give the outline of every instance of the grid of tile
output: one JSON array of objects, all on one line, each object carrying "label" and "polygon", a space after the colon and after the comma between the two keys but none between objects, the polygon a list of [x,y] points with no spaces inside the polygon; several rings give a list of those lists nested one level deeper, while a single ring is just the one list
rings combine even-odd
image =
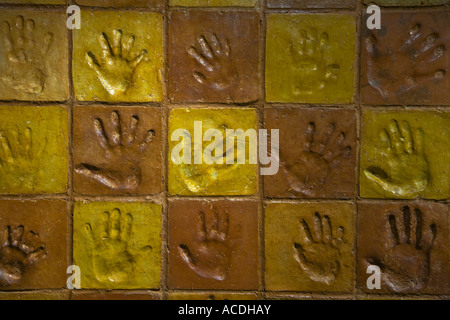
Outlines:
[{"label": "grid of tile", "polygon": [[[5,229],[0,268],[7,266],[5,250],[21,250],[18,267],[10,272],[11,278],[0,277],[0,299],[296,299],[449,298],[449,268],[450,128],[449,89],[450,8],[447,1],[379,0],[384,28],[370,33],[365,26],[367,1],[237,0],[233,1],[131,0],[112,1],[104,0],[9,0],[0,2],[0,18],[5,45],[0,48],[2,83],[0,90],[1,168],[6,168],[0,180],[0,227]],[[174,146],[169,140],[176,128],[190,128],[199,118],[209,128],[280,129],[280,170],[275,176],[259,176],[260,165],[225,166],[174,165],[168,157]],[[379,264],[385,277],[380,290],[366,289],[366,265]],[[82,290],[66,290],[66,264],[82,267]],[[81,30],[66,29],[66,6],[77,3],[83,13]]]}]

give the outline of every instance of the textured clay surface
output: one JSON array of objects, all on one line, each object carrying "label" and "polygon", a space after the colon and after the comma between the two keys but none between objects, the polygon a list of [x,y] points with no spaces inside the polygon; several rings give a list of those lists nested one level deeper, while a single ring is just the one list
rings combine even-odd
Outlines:
[{"label": "textured clay surface", "polygon": [[178,200],[169,202],[169,256],[168,285],[170,289],[232,289],[247,290],[256,289],[259,283],[258,260],[258,203],[251,201],[234,201],[224,200],[212,201]]},{"label": "textured clay surface", "polygon": [[61,101],[69,98],[68,51],[67,28],[58,26],[65,26],[66,18],[64,11],[39,11],[30,9],[14,10],[2,8],[0,15],[1,31],[0,36],[2,44],[0,48],[0,100],[7,100]]},{"label": "textured clay surface", "polygon": [[168,300],[257,300],[258,296],[253,293],[233,293],[221,292],[217,293],[213,292],[201,293],[177,292],[168,294]]},{"label": "textured clay surface", "polygon": [[423,6],[438,5],[445,4],[449,2],[449,0],[364,0],[364,3],[368,4],[373,3],[383,6]]},{"label": "textured clay surface", "polygon": [[142,7],[159,8],[164,5],[164,0],[75,0],[76,4],[81,5],[89,6],[110,7]]},{"label": "textured clay surface", "polygon": [[348,15],[328,14],[316,14],[312,15],[300,14],[277,14],[268,14],[266,41],[266,101],[271,102],[328,103],[349,103],[353,102],[355,41],[355,30],[356,26],[354,18]]},{"label": "textured clay surface", "polygon": [[450,143],[450,112],[414,111],[407,112],[403,111],[364,111],[362,122],[363,127],[362,134],[360,173],[360,191],[361,197],[372,198],[399,198],[406,199],[420,197],[432,199],[444,199],[449,197],[450,193],[449,183],[450,161],[450,153],[448,147]]},{"label": "textured clay surface", "polygon": [[71,292],[71,300],[160,300],[159,294],[149,292],[147,293],[139,293],[129,292],[129,293],[122,291],[94,291],[96,292],[88,291],[80,291],[76,290]]},{"label": "textured clay surface", "polygon": [[116,101],[135,102],[158,101],[162,100],[162,66],[163,62],[162,51],[162,16],[158,13],[130,11],[81,11],[84,27],[74,32],[73,57],[73,78],[75,95],[78,100],[87,101]]},{"label": "textured clay surface", "polygon": [[314,0],[266,0],[268,8],[355,8],[357,0],[324,0],[320,1]]},{"label": "textured clay surface", "polygon": [[66,271],[68,259],[66,248],[68,234],[67,207],[66,202],[58,200],[38,200],[32,201],[0,200],[0,229],[2,242],[0,248],[0,290],[32,289],[54,289],[61,288],[65,285],[67,277]]},{"label": "textured clay surface", "polygon": [[[426,202],[390,202],[386,203],[363,203],[358,205],[358,218],[357,255],[358,259],[357,278],[357,286],[363,290],[373,293],[389,292],[406,294],[429,293],[449,294],[449,282],[448,245],[450,240],[448,230],[448,205]],[[365,272],[369,265],[377,265],[381,271],[381,289],[368,290],[366,285],[367,279],[370,275]]]},{"label": "textured clay surface", "polygon": [[279,145],[280,169],[276,175],[268,175],[264,177],[265,196],[280,198],[352,198],[356,192],[355,185],[356,174],[354,169],[356,160],[356,114],[354,110],[331,109],[313,109],[295,108],[289,109],[265,108],[265,129],[279,129]]},{"label": "textured clay surface", "polygon": [[216,7],[239,6],[246,7],[251,7],[255,6],[258,2],[258,0],[169,0],[169,6],[183,6],[187,7],[192,6],[200,6],[209,7],[207,6]]},{"label": "textured clay surface", "polygon": [[137,289],[154,288],[159,286],[160,279],[161,241],[160,235],[161,231],[161,207],[153,203],[141,203],[95,202],[87,203],[77,202],[74,209],[73,254],[74,264],[78,265],[82,271],[81,276],[82,289],[96,288],[111,289]]},{"label": "textured clay surface", "polygon": [[75,108],[74,115],[74,163],[75,167],[74,180],[74,188],[76,193],[87,194],[153,194],[161,192],[162,187],[161,158],[161,113],[159,109],[144,107],[124,107],[80,106]]},{"label": "textured clay surface", "polygon": [[428,12],[403,11],[383,12],[383,18],[382,29],[371,32],[363,27],[362,42],[361,75],[361,99],[364,104],[377,105],[432,105],[447,104],[450,99],[450,79],[449,75],[450,65],[450,23],[450,11],[446,10],[426,11]]},{"label": "textured clay surface", "polygon": [[67,114],[65,109],[61,107],[24,107],[20,106],[8,107],[0,107],[0,194],[19,194],[62,193],[66,191],[67,182],[68,142]]},{"label": "textured clay surface", "polygon": [[[199,109],[173,109],[170,114],[169,121],[169,181],[169,193],[173,195],[250,195],[255,194],[257,187],[257,164],[249,164],[249,146],[245,147],[246,153],[245,164],[237,164],[237,145],[235,141],[234,153],[235,157],[234,164],[227,164],[224,156],[221,164],[207,164],[203,161],[199,164],[194,164],[194,149],[204,150],[211,145],[223,145],[223,152],[226,152],[226,130],[231,129],[247,131],[249,129],[257,130],[257,116],[254,109],[244,108],[219,108]],[[223,135],[216,140],[211,137],[212,142],[206,141],[201,144],[194,139],[194,121],[202,121],[202,137],[208,129],[218,129]],[[180,145],[185,145],[187,150],[191,150],[191,164],[174,164],[171,153],[180,154],[173,149]],[[190,144],[188,137],[183,135],[180,139],[177,135],[172,136],[177,129],[185,129],[190,133],[191,139]]]},{"label": "textured clay surface", "polygon": [[69,295],[69,291],[22,291],[20,292],[0,292],[0,300],[56,300],[68,300]]},{"label": "textured clay surface", "polygon": [[259,63],[257,58],[259,54],[259,15],[254,12],[214,12],[197,10],[199,11],[178,11],[170,13],[169,34],[169,98],[175,102],[247,102],[257,100],[259,96]]},{"label": "textured clay surface", "polygon": [[354,261],[354,229],[353,222],[355,211],[353,204],[345,202],[332,202],[327,203],[303,203],[295,204],[273,203],[266,204],[265,217],[265,281],[267,290],[284,291],[308,291],[347,292],[352,290]]}]

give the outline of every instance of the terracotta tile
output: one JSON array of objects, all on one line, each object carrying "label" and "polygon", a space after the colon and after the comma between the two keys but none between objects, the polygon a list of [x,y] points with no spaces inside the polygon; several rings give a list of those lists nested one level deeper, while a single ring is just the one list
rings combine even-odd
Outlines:
[{"label": "terracotta tile", "polygon": [[257,12],[223,11],[209,11],[193,10],[172,12],[169,17],[169,98],[176,102],[246,102],[258,100],[259,95],[259,16]]},{"label": "terracotta tile", "polygon": [[155,203],[94,202],[88,203],[76,202],[74,210],[73,247],[74,264],[78,265],[81,270],[81,288],[86,289],[135,289],[156,288],[160,286],[161,241],[160,235],[161,231],[161,207]]},{"label": "terracotta tile", "polygon": [[[74,115],[74,133],[73,137],[74,145],[74,189],[76,193],[87,194],[153,194],[161,192],[162,188],[161,127],[161,109],[145,107],[124,107],[80,106],[75,108]],[[118,131],[118,138],[114,138]]]},{"label": "terracotta tile", "polygon": [[450,81],[448,74],[450,67],[450,26],[448,22],[450,18],[450,10],[440,9],[435,11],[420,12],[414,11],[395,11],[383,12],[382,29],[370,33],[367,28],[363,28],[362,40],[361,81],[361,99],[364,104],[377,105],[431,105],[448,104],[450,97],[449,89]]},{"label": "terracotta tile", "polygon": [[168,285],[170,289],[226,289],[249,290],[258,288],[259,278],[258,273],[258,206],[256,202],[223,200],[211,201],[181,200],[169,202],[169,252]]},{"label": "terracotta tile", "polygon": [[315,0],[267,0],[267,7],[272,8],[355,8],[357,0],[323,0],[319,1]]},{"label": "terracotta tile", "polygon": [[61,288],[65,286],[67,277],[66,271],[67,265],[67,238],[68,234],[67,213],[67,203],[59,200],[38,200],[32,201],[0,200],[0,229],[3,238],[0,250],[0,275],[0,290],[39,289]]},{"label": "terracotta tile", "polygon": [[21,106],[7,107],[0,107],[0,139],[1,143],[0,152],[0,194],[17,194],[62,193],[66,191],[67,181],[67,170],[68,154],[67,147],[68,141],[67,114],[65,109],[61,107],[25,107]]},{"label": "terracotta tile", "polygon": [[399,198],[406,199],[420,197],[431,199],[446,199],[450,196],[449,178],[450,166],[450,153],[448,147],[450,143],[450,112],[416,110],[404,111],[368,111],[363,111],[362,126],[360,176],[360,191],[361,197],[372,198]]},{"label": "terracotta tile", "polygon": [[83,291],[73,290],[71,296],[71,300],[162,300],[158,293],[151,292],[143,293],[139,292],[139,293],[134,292],[118,291]]},{"label": "terracotta tile", "polygon": [[168,300],[258,300],[258,295],[251,293],[239,293],[217,292],[207,292],[203,293],[191,292],[173,292],[168,294]]},{"label": "terracotta tile", "polygon": [[1,2],[3,3],[20,4],[44,4],[48,5],[61,4],[66,4],[66,0],[5,0]]},{"label": "terracotta tile", "polygon": [[0,100],[56,101],[68,100],[69,96],[68,53],[68,38],[66,24],[66,18],[65,11],[22,9],[8,9],[2,8],[0,15],[2,46],[0,46]]},{"label": "terracotta tile", "polygon": [[[246,164],[238,164],[235,158],[234,164],[206,164],[203,160],[201,164],[194,164],[194,150],[201,147],[194,140],[194,121],[202,121],[202,135],[209,129],[218,129],[222,134],[222,138],[226,140],[226,129],[241,129],[245,132],[249,129],[257,129],[257,117],[255,109],[245,108],[195,108],[190,109],[173,109],[170,114],[169,121],[169,140],[177,129],[187,129],[191,136],[191,164],[176,164],[172,159],[172,153],[175,147],[179,145],[183,139],[173,138],[177,141],[169,141],[169,193],[173,195],[196,195],[200,196],[211,195],[254,195],[257,190],[257,164],[249,164],[249,147],[246,147]],[[202,151],[212,143],[202,142]],[[223,151],[226,147],[226,142],[222,140],[224,144]],[[235,143],[235,156],[237,153],[237,148]]]},{"label": "terracotta tile", "polygon": [[[435,293],[449,294],[449,257],[448,206],[443,204],[428,202],[380,202],[378,203],[362,203],[358,205],[358,222],[357,255],[358,259],[357,282],[358,287],[368,293],[408,293],[412,294],[423,293]],[[366,283],[369,276],[366,272],[367,266],[371,264],[379,266],[381,270],[381,289],[368,289]]]},{"label": "terracotta tile", "polygon": [[355,110],[329,109],[315,109],[297,108],[293,109],[279,108],[265,108],[265,129],[279,129],[280,169],[276,175],[268,175],[264,177],[265,196],[281,198],[352,198],[356,191],[356,175],[355,171],[356,159],[356,114]]},{"label": "terracotta tile", "polygon": [[328,103],[336,103],[347,104],[353,102],[355,47],[355,20],[351,15],[331,14],[277,14],[268,14],[266,42],[266,100],[270,102]]},{"label": "terracotta tile", "polygon": [[354,259],[354,231],[353,220],[355,208],[353,204],[345,202],[328,202],[326,203],[299,203],[295,204],[279,203],[270,203],[266,205],[265,218],[265,282],[267,290],[282,291],[331,292],[350,292],[353,287]]},{"label": "terracotta tile", "polygon": [[112,7],[140,7],[161,8],[164,4],[165,0],[75,0],[76,4],[84,6]]},{"label": "terracotta tile", "polygon": [[169,0],[169,6],[181,6],[188,7],[192,6],[217,7],[238,6],[247,7],[252,7],[258,4],[258,0]]},{"label": "terracotta tile", "polygon": [[367,4],[374,3],[378,5],[385,6],[426,6],[439,5],[448,3],[448,0],[364,0],[364,3]]},{"label": "terracotta tile", "polygon": [[[76,99],[84,101],[137,102],[162,101],[162,71],[163,61],[162,38],[162,16],[158,13],[130,11],[92,11],[82,10],[81,14],[84,27],[78,30],[74,30],[73,47],[73,78],[75,95]],[[108,49],[102,51],[102,44]]]},{"label": "terracotta tile", "polygon": [[68,300],[69,291],[65,290],[59,290],[55,291],[32,291],[10,292],[0,292],[0,300]]}]

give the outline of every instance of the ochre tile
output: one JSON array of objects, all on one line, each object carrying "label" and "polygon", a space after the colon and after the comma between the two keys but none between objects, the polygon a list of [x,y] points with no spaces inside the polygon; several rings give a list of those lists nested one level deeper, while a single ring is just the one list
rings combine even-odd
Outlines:
[{"label": "ochre tile", "polygon": [[364,0],[364,4],[369,4],[374,3],[381,6],[425,6],[438,5],[445,4],[449,2],[449,0]]},{"label": "ochre tile", "polygon": [[159,108],[137,107],[126,107],[81,106],[75,107],[74,116],[74,132],[73,136],[74,152],[74,189],[76,193],[85,194],[153,194],[161,192],[162,188],[161,127],[161,113]]},{"label": "ochre tile", "polygon": [[[247,131],[249,129],[257,130],[257,117],[255,109],[245,108],[193,108],[191,109],[172,109],[169,118],[169,149],[168,153],[169,169],[169,193],[173,195],[195,195],[199,196],[212,195],[254,195],[257,190],[257,164],[249,164],[249,146],[245,147],[246,156],[244,165],[237,163],[237,143],[235,142],[234,153],[235,157],[234,164],[226,164],[225,157],[222,164],[208,164],[203,161],[199,164],[194,164],[195,149],[204,151],[210,144],[219,145],[223,144],[223,150],[226,151],[226,130],[230,129]],[[172,160],[172,151],[176,157],[179,153],[176,148],[189,142],[188,137],[179,138],[176,134],[172,140],[174,130],[187,130],[191,137],[191,164],[182,163],[178,164]],[[210,129],[218,129],[222,135],[222,139],[211,142],[203,142],[202,146],[194,139],[194,121],[202,121],[202,136]]]},{"label": "ochre tile", "polygon": [[10,292],[0,292],[0,300],[68,300],[69,292],[66,290],[57,290],[53,291],[32,291]]},{"label": "ochre tile", "polygon": [[257,100],[259,96],[259,32],[260,26],[258,13],[254,12],[230,11],[208,11],[194,10],[172,12],[169,17],[169,98],[176,102],[247,102]]},{"label": "ochre tile", "polygon": [[450,194],[449,180],[450,168],[450,153],[448,147],[450,143],[450,112],[416,110],[404,111],[363,111],[361,146],[360,181],[360,196],[366,198],[399,198],[406,199],[420,197],[431,199],[447,199]]},{"label": "ochre tile", "polygon": [[258,264],[259,249],[258,240],[258,203],[253,201],[242,201],[220,200],[215,201],[179,200],[169,202],[169,233],[168,238],[169,244],[168,285],[170,289],[218,289],[253,290],[258,288],[259,279]]},{"label": "ochre tile", "polygon": [[76,202],[74,210],[73,247],[74,264],[81,268],[81,288],[86,289],[136,289],[155,288],[159,287],[160,281],[161,242],[160,234],[161,230],[161,208],[158,204],[133,202],[128,203],[112,202],[94,202],[88,203]]},{"label": "ochre tile", "polygon": [[[357,286],[365,292],[377,294],[386,292],[408,294],[426,293],[430,294],[449,294],[449,257],[448,206],[443,204],[427,202],[379,202],[375,203],[358,203],[358,222],[357,255],[358,259],[357,278]],[[368,289],[367,280],[372,273],[366,273],[368,265],[375,265],[379,267],[381,272],[381,289]]]},{"label": "ochre tile", "polygon": [[68,264],[67,249],[68,240],[67,205],[65,201],[57,200],[31,200],[27,201],[11,200],[0,200],[0,229],[2,240],[0,251],[0,290],[37,289],[53,289],[65,287],[67,277],[66,270]]},{"label": "ochre tile", "polygon": [[181,6],[188,7],[193,6],[216,7],[238,6],[247,7],[251,7],[255,6],[258,2],[258,0],[168,0],[170,6]]},{"label": "ochre tile", "polygon": [[121,290],[122,291],[101,291],[73,290],[71,296],[71,300],[161,300],[160,294],[149,291],[145,293],[139,292],[129,292]]},{"label": "ochre tile", "polygon": [[401,11],[397,10],[382,13],[382,29],[373,31],[363,28],[362,40],[361,71],[361,99],[364,104],[373,105],[431,105],[448,104],[450,97],[450,78],[448,74],[450,70],[450,26],[448,22],[450,18],[450,10],[440,9],[435,11]]},{"label": "ochre tile", "polygon": [[319,1],[315,0],[266,0],[267,6],[270,8],[355,8],[357,0],[323,0]]},{"label": "ochre tile", "polygon": [[322,108],[318,109],[296,108],[265,108],[265,129],[279,129],[280,140],[279,145],[280,168],[276,175],[268,175],[264,177],[265,197],[288,198],[352,198],[356,191],[356,174],[355,170],[356,160],[356,110],[328,109]]},{"label": "ochre tile", "polygon": [[68,46],[68,38],[65,11],[22,9],[8,9],[2,8],[0,15],[2,46],[0,46],[0,100],[54,101],[62,101],[69,99]]},{"label": "ochre tile", "polygon": [[265,282],[267,290],[281,291],[332,292],[350,292],[353,287],[354,259],[354,205],[346,202],[329,202],[325,203],[300,203],[296,204],[278,203],[270,203],[266,205],[265,216]]},{"label": "ochre tile", "polygon": [[253,293],[239,293],[217,292],[206,292],[200,293],[193,291],[195,292],[168,292],[168,300],[258,300],[258,295]]},{"label": "ochre tile", "polygon": [[65,109],[61,107],[29,107],[16,106],[12,107],[0,107],[0,194],[17,194],[62,193],[66,191],[67,182],[68,142],[67,114]]},{"label": "ochre tile", "polygon": [[339,14],[277,14],[268,14],[266,42],[266,100],[270,102],[328,103],[334,103],[347,104],[353,102],[355,57],[355,38],[356,26],[354,16]]},{"label": "ochre tile", "polygon": [[2,0],[2,3],[21,4],[40,4],[51,5],[62,4],[66,4],[66,0]]},{"label": "ochre tile", "polygon": [[110,7],[140,7],[161,8],[164,4],[165,0],[75,0],[76,4],[84,6],[89,6]]},{"label": "ochre tile", "polygon": [[83,28],[74,31],[73,46],[73,78],[75,95],[76,99],[84,101],[137,102],[156,101],[162,101],[162,71],[163,61],[162,38],[162,15],[157,13],[130,11],[93,11],[81,10]]}]

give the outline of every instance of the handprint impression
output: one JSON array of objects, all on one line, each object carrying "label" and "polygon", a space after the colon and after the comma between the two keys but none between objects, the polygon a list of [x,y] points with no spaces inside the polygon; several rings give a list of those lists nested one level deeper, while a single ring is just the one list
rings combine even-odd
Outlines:
[{"label": "handprint impression", "polygon": [[95,71],[100,82],[110,95],[115,95],[125,93],[129,88],[133,82],[133,78],[136,68],[141,62],[148,52],[144,49],[137,55],[132,54],[135,38],[132,34],[125,41],[121,30],[113,30],[112,44],[105,32],[99,37],[99,41],[102,48],[102,59],[98,60],[92,52],[86,52],[86,58],[87,62],[91,68]]},{"label": "handprint impression", "polygon": [[211,222],[207,227],[205,213],[200,211],[197,230],[197,240],[193,248],[189,249],[187,245],[183,244],[179,245],[178,250],[181,257],[193,271],[201,277],[214,279],[220,281],[225,280],[229,271],[230,263],[230,259],[234,243],[229,239],[228,234],[229,219],[227,211],[223,214],[215,212]]},{"label": "handprint impression", "polygon": [[93,270],[97,280],[103,283],[111,282],[116,283],[123,283],[130,279],[133,273],[134,265],[137,255],[148,254],[152,247],[148,246],[141,248],[139,253],[134,255],[130,251],[128,244],[132,228],[132,217],[129,213],[123,218],[119,209],[114,209],[111,214],[108,212],[104,212],[101,218],[101,231],[99,239],[95,239],[91,224],[87,224],[84,226],[89,243],[92,245],[90,254],[92,258]]},{"label": "handprint impression", "polygon": [[340,270],[341,265],[340,260],[340,247],[343,242],[344,229],[341,225],[338,229],[338,233],[336,238],[333,237],[330,218],[326,215],[322,217],[317,213],[314,214],[314,238],[308,225],[304,219],[301,220],[301,229],[303,244],[294,243],[294,257],[303,271],[307,274],[310,279],[317,282],[323,282],[329,285],[334,282]]},{"label": "handprint impression", "polygon": [[423,85],[433,80],[438,81],[442,79],[446,74],[446,70],[436,70],[429,72],[418,71],[424,67],[429,70],[428,64],[432,63],[442,57],[445,51],[444,44],[438,45],[439,35],[436,33],[429,34],[426,38],[423,35],[420,24],[416,24],[410,28],[408,37],[401,46],[394,51],[380,52],[377,46],[377,40],[372,33],[366,40],[366,49],[368,53],[368,70],[367,74],[368,80],[371,86],[379,91],[384,98],[401,94]]},{"label": "handprint impression", "polygon": [[299,39],[290,44],[290,48],[292,60],[292,67],[295,72],[297,80],[292,89],[293,94],[297,96],[302,95],[310,95],[324,88],[326,83],[337,79],[340,67],[339,64],[327,64],[326,55],[328,48],[328,33],[322,33],[318,38],[316,29],[309,32],[301,29]]},{"label": "handprint impression", "polygon": [[48,32],[42,37],[35,29],[35,22],[31,19],[25,21],[23,16],[17,16],[14,24],[12,28],[8,21],[3,22],[1,27],[4,38],[4,42],[7,55],[7,68],[6,73],[0,77],[4,85],[14,90],[25,92],[31,94],[38,94],[43,91],[46,79],[45,60],[51,44],[53,40],[53,34]]},{"label": "handprint impression", "polygon": [[119,113],[115,111],[111,113],[111,133],[106,135],[102,121],[99,119],[94,119],[94,129],[100,145],[105,150],[105,158],[110,162],[102,165],[104,169],[88,164],[82,163],[75,168],[76,172],[101,183],[110,188],[120,190],[132,190],[137,188],[142,178],[139,164],[143,159],[143,154],[155,136],[154,130],[148,130],[142,142],[138,144],[136,142],[136,134],[139,124],[139,118],[135,115],[131,117],[129,127],[124,129],[126,134],[123,133]]},{"label": "handprint impression", "polygon": [[386,285],[396,292],[416,292],[426,287],[428,281],[430,270],[430,253],[436,237],[437,229],[435,224],[431,224],[428,230],[423,230],[422,213],[419,209],[415,209],[412,215],[409,206],[402,207],[403,215],[403,219],[396,219],[395,215],[389,213],[387,221],[387,228],[392,233],[389,237],[390,247],[386,252],[382,261],[378,261],[374,258],[367,258],[367,262],[380,267],[382,274],[382,279]]},{"label": "handprint impression", "polygon": [[391,120],[387,130],[380,131],[380,140],[383,144],[382,155],[384,159],[380,162],[387,165],[385,170],[377,166],[372,166],[365,169],[364,173],[370,180],[378,185],[386,191],[397,196],[412,196],[420,194],[427,186],[430,178],[429,167],[424,152],[423,142],[424,138],[424,131],[420,128],[415,130],[414,138],[408,122],[404,121],[399,124],[396,120]]},{"label": "handprint impression", "polygon": [[12,285],[21,281],[28,268],[47,256],[44,244],[39,240],[39,236],[32,231],[28,231],[24,236],[24,227],[22,226],[15,227],[7,226],[2,236],[0,252],[0,287]]},{"label": "handprint impression", "polygon": [[305,141],[303,145],[303,149],[296,158],[294,164],[290,161],[284,161],[280,159],[280,162],[289,182],[290,185],[293,190],[308,196],[313,196],[318,188],[325,182],[327,177],[332,169],[337,167],[344,159],[349,157],[351,153],[351,146],[345,146],[345,132],[337,133],[335,129],[335,124],[331,123],[328,126],[323,136],[319,141],[314,122],[310,122],[305,133]]},{"label": "handprint impression", "polygon": [[224,90],[239,83],[239,75],[235,70],[231,56],[231,48],[228,39],[220,42],[215,34],[213,34],[208,42],[204,36],[200,36],[198,39],[198,43],[199,49],[193,46],[188,49],[188,54],[194,58],[203,70],[201,72],[196,70],[193,74],[194,78],[201,84],[207,85],[216,90]]}]

